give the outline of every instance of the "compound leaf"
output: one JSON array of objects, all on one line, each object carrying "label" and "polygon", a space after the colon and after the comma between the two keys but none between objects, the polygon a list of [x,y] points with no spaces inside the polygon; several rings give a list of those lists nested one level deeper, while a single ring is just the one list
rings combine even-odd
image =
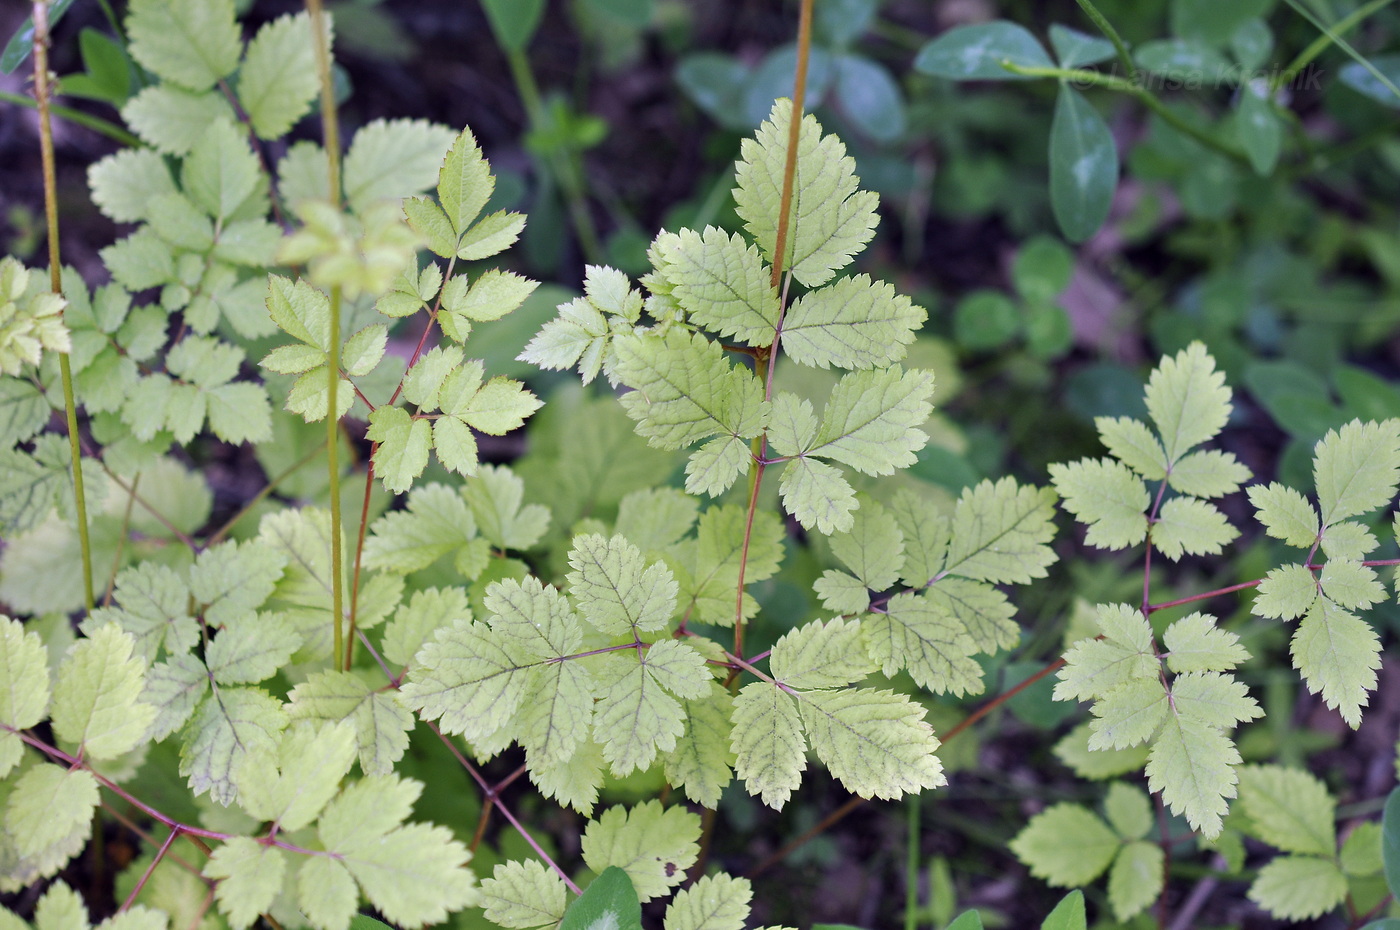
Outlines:
[{"label": "compound leaf", "polygon": [[779,485],[779,491],[785,508],[802,526],[827,534],[850,530],[854,520],[852,513],[858,506],[854,491],[838,469],[825,463],[805,457],[799,457],[786,464]]},{"label": "compound leaf", "polygon": [[400,692],[406,704],[426,719],[438,721],[443,732],[463,735],[470,741],[481,741],[491,736],[508,723],[526,696],[530,668],[538,662],[493,633],[488,625],[459,617],[450,626],[437,631],[433,641],[425,643],[417,654]]},{"label": "compound leaf", "polygon": [[686,228],[659,248],[665,264],[664,274],[673,287],[672,294],[692,321],[722,336],[736,338],[752,346],[767,346],[772,344],[779,319],[778,295],[770,280],[771,274],[758,251],[737,234],[731,237],[715,227],[707,227],[702,234]]},{"label": "compound leaf", "polygon": [[607,539],[596,534],[576,537],[569,555],[569,563],[574,570],[568,575],[572,593],[586,619],[601,632],[612,635],[659,630],[670,621],[676,606],[677,584],[672,574],[663,563],[646,564],[641,551],[620,535]]},{"label": "compound leaf", "polygon": [[1235,797],[1237,776],[1234,766],[1239,763],[1240,757],[1231,739],[1218,728],[1183,715],[1171,714],[1153,745],[1146,766],[1150,790],[1159,793],[1172,811],[1184,815],[1191,825],[1209,839],[1219,835],[1227,808],[1227,798]]},{"label": "compound leaf", "polygon": [[996,583],[1026,583],[1046,576],[1046,569],[1057,558],[1048,544],[1054,536],[1054,494],[1051,490],[1019,485],[1009,476],[993,483],[989,479],[963,491],[954,509],[951,532],[943,572],[972,580]]},{"label": "compound leaf", "polygon": [[775,679],[791,688],[837,688],[859,681],[875,668],[868,657],[861,636],[861,624],[857,621],[845,621],[838,618],[827,622],[815,621],[785,634],[774,646],[770,658],[770,668]]},{"label": "compound leaf", "polygon": [[[356,751],[362,771],[368,775],[389,774],[408,747],[408,733],[414,725],[413,716],[400,702],[395,692],[382,692],[368,685],[352,672],[323,671],[314,674],[291,690],[286,710],[291,720],[328,724],[348,721],[354,729]],[[425,593],[420,592],[415,595],[415,601]]]},{"label": "compound leaf", "polygon": [[245,756],[235,773],[240,805],[257,819],[276,823],[284,830],[297,830],[312,823],[337,792],[341,781],[354,762],[356,744],[354,728],[344,723],[332,723],[320,727],[304,723],[285,730],[275,752]]},{"label": "compound leaf", "polygon": [[870,658],[881,666],[887,677],[905,667],[917,683],[931,691],[958,695],[979,692],[983,685],[983,669],[970,657],[978,650],[963,625],[947,611],[928,598],[912,592],[901,592],[890,599],[885,613],[871,615],[862,622],[862,629]]},{"label": "compound leaf", "polygon": [[1152,544],[1168,558],[1175,561],[1184,553],[1194,555],[1217,554],[1239,534],[1220,510],[1208,502],[1188,497],[1176,497],[1165,502],[1161,508],[1157,522],[1151,528]]}]

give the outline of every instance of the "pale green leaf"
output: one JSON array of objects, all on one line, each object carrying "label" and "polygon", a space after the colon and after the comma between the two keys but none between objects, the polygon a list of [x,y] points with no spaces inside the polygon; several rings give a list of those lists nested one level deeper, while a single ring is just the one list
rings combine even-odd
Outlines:
[{"label": "pale green leaf", "polygon": [[1173,812],[1183,815],[1191,825],[1208,839],[1218,836],[1222,827],[1222,816],[1227,812],[1227,799],[1235,796],[1238,777],[1235,767],[1240,762],[1240,756],[1229,736],[1216,727],[1172,714],[1152,746],[1146,768],[1150,790],[1160,793],[1163,800]]},{"label": "pale green leaf", "polygon": [[444,160],[437,183],[438,198],[453,230],[459,235],[468,229],[492,195],[495,184],[489,165],[470,130],[464,128],[454,141]]},{"label": "pale green leaf", "polygon": [[749,902],[753,896],[749,880],[721,874],[703,876],[692,885],[678,892],[668,906],[664,921],[664,930],[742,930],[749,914]]},{"label": "pale green leaf", "polygon": [[[220,120],[234,121],[236,117],[227,101],[217,92],[191,92],[173,85],[157,84],[146,88],[128,101],[121,109],[122,119],[145,141],[164,154],[184,155],[197,144],[211,125]],[[167,0],[154,0],[159,3]]]},{"label": "pale green leaf", "polygon": [[1108,868],[1122,844],[1122,840],[1093,812],[1077,804],[1059,803],[1036,815],[1009,843],[1009,848],[1037,877],[1057,887],[1075,887],[1091,883]]},{"label": "pale green leaf", "polygon": [[402,407],[383,405],[371,412],[366,438],[377,443],[372,459],[376,476],[383,480],[385,488],[397,494],[408,490],[427,465],[429,450],[432,444],[429,420],[413,417]]},{"label": "pale green leaf", "polygon": [[857,621],[846,621],[839,618],[825,622],[815,621],[785,634],[773,647],[769,662],[773,678],[789,687],[802,689],[842,687],[861,680],[875,668],[866,651],[861,635],[861,624]]},{"label": "pale green leaf", "polygon": [[1336,852],[1337,834],[1335,820],[1336,803],[1324,783],[1308,772],[1279,765],[1248,765],[1238,769],[1240,803],[1251,824],[1251,833],[1285,852],[1330,857]]},{"label": "pale green leaf", "polygon": [[1314,463],[1314,476],[1324,526],[1371,511],[1389,502],[1395,495],[1397,482],[1400,478],[1400,420],[1392,419],[1379,423],[1354,420],[1337,430],[1330,431],[1317,445]]},{"label": "pale green leaf", "polygon": [[1295,547],[1309,549],[1319,536],[1320,528],[1318,515],[1312,504],[1299,492],[1277,483],[1266,485],[1256,485],[1248,488],[1248,495],[1267,534],[1282,540]]},{"label": "pale green leaf", "polygon": [[[407,749],[409,732],[415,723],[412,715],[400,702],[396,692],[385,692],[369,686],[352,672],[317,672],[292,689],[286,709],[291,720],[330,723],[348,721],[354,726],[355,746],[361,768],[367,775],[389,774]],[[422,595],[415,594],[415,602]]]},{"label": "pale green leaf", "polygon": [[104,215],[116,222],[128,223],[146,221],[149,216],[150,202],[159,196],[177,192],[171,174],[164,160],[157,151],[142,149],[124,149],[103,158],[90,166],[87,175],[93,201]]},{"label": "pale green leaf", "polygon": [[437,629],[450,625],[451,621],[458,618],[472,619],[465,590],[458,588],[429,588],[414,593],[409,601],[400,606],[384,630],[381,650],[386,660],[400,666],[408,665],[422,644],[430,640]]},{"label": "pale green leaf", "polygon": [[773,398],[766,434],[769,443],[778,454],[784,456],[797,456],[804,453],[816,436],[818,424],[810,402],[788,392],[778,391]]},{"label": "pale green leaf", "polygon": [[1009,476],[994,483],[988,480],[964,490],[954,509],[949,543],[941,572],[975,580],[996,583],[1026,583],[1046,576],[1046,569],[1057,557],[1049,545],[1054,535],[1054,493],[1048,489],[1019,485]]},{"label": "pale green leaf", "polygon": [[821,368],[863,369],[889,365],[902,359],[926,318],[926,312],[885,282],[873,282],[866,274],[842,279],[802,296],[788,310],[783,320],[782,350],[796,362]]},{"label": "pale green leaf", "polygon": [[317,930],[338,930],[349,925],[359,903],[359,892],[352,877],[343,864],[327,856],[303,857],[297,876],[297,904],[309,923]]},{"label": "pale green leaf", "polygon": [[1086,542],[1099,548],[1120,549],[1143,542],[1149,529],[1145,514],[1152,500],[1144,483],[1124,465],[1108,459],[1086,459],[1070,464],[1051,464],[1050,471],[1055,488],[1063,499],[1063,506],[1087,525]]},{"label": "pale green leaf", "polygon": [[705,695],[713,679],[700,652],[688,644],[676,639],[664,639],[652,644],[641,660],[649,675],[664,688],[679,697],[686,699],[698,699]]},{"label": "pale green leaf", "polygon": [[905,584],[917,588],[924,587],[932,583],[945,564],[947,550],[950,540],[950,521],[940,513],[936,504],[926,496],[907,488],[901,488],[894,496],[888,507],[895,516],[904,541],[904,565],[901,576]]},{"label": "pale green leaf", "polygon": [[343,163],[344,190],[346,201],[355,212],[362,213],[374,202],[380,200],[397,200],[420,193],[436,185],[445,153],[458,135],[447,127],[424,120],[401,119],[389,120],[378,119],[362,126],[355,134]]},{"label": "pale green leaf", "polygon": [[210,687],[209,673],[202,661],[190,654],[178,654],[151,667],[146,675],[146,684],[142,694],[142,702],[157,708],[157,715],[147,735],[154,740],[163,740],[187,721]]},{"label": "pale green leaf", "polygon": [[954,618],[969,635],[975,652],[991,653],[1010,648],[1018,642],[1021,635],[1020,627],[1014,622],[1015,608],[1004,593],[991,585],[960,578],[946,578],[930,586],[924,591],[924,597],[931,603]]},{"label": "pale green leaf", "polygon": [[567,369],[578,364],[583,383],[588,385],[602,369],[605,353],[610,352],[612,330],[606,317],[585,299],[580,298],[559,307],[559,315],[546,323],[524,348],[517,359],[541,368],[556,370]]},{"label": "pale green leaf", "polygon": [[639,900],[644,902],[660,896],[685,880],[685,872],[698,859],[701,824],[699,816],[679,807],[664,809],[659,801],[645,801],[629,810],[614,806],[586,826],[582,840],[582,852],[585,864],[598,873],[611,866],[622,868],[632,880]]},{"label": "pale green leaf", "polygon": [[690,457],[686,466],[686,492],[697,495],[702,493],[712,497],[718,497],[728,490],[738,478],[748,470],[753,458],[749,442],[736,436],[725,436],[709,440],[700,446]]},{"label": "pale green leaf", "polygon": [[[40,899],[35,908],[34,919],[35,930],[88,930],[90,923],[86,906],[81,896],[61,879],[53,883]],[[5,914],[13,914],[6,908]],[[20,921],[20,927],[27,926]]]},{"label": "pale green leaf", "polygon": [[1198,611],[1172,622],[1163,635],[1167,665],[1176,674],[1197,671],[1229,671],[1249,657],[1249,652],[1240,644],[1238,635],[1217,627],[1214,618]]},{"label": "pale green leaf", "polygon": [[903,537],[896,520],[882,505],[867,497],[861,499],[851,530],[831,536],[830,542],[832,553],[845,564],[866,587],[874,591],[883,591],[893,586],[898,579],[903,563]]},{"label": "pale green leaf", "polygon": [[23,730],[38,724],[45,717],[50,695],[50,680],[46,650],[43,642],[37,633],[25,630],[19,621],[0,616],[0,726],[14,730]]},{"label": "pale green leaf", "polygon": [[[174,258],[171,246],[160,238],[152,228],[143,226],[130,235],[101,250],[100,254],[113,279],[128,290],[139,291],[168,283],[174,274]],[[114,409],[118,404],[113,403],[107,409]]]},{"label": "pale green leaf", "polygon": [[785,467],[778,487],[784,507],[803,527],[827,534],[849,530],[853,525],[854,519],[852,515],[858,505],[853,489],[837,468],[814,459],[804,457],[791,460]]},{"label": "pale green leaf", "polygon": [[[195,204],[215,220],[224,221],[231,217],[255,189],[263,176],[259,164],[243,133],[229,120],[214,121],[195,144],[182,164],[181,181],[184,191]],[[177,242],[173,244],[189,247],[186,243]]]},{"label": "pale green leaf", "polygon": [[648,667],[632,656],[608,655],[595,667],[599,690],[595,716],[596,738],[603,743],[603,755],[615,775],[624,777],[633,771],[650,766],[659,753],[671,752],[683,730],[682,711],[679,702],[665,691],[661,683]]},{"label": "pale green leaf", "polygon": [[585,618],[597,629],[610,635],[663,629],[670,620],[676,608],[677,584],[672,574],[663,563],[646,564],[641,551],[619,535],[607,539],[597,534],[576,537],[569,554],[571,592]]},{"label": "pale green leaf", "polygon": [[189,591],[204,607],[203,615],[206,623],[216,626],[224,625],[261,607],[271,594],[287,563],[286,554],[248,540],[244,543],[230,542],[211,547],[200,553],[189,573]]},{"label": "pale green leaf", "polygon": [[1232,453],[1210,450],[1189,453],[1173,465],[1168,481],[1170,487],[1181,493],[1201,498],[1212,499],[1234,493],[1250,476],[1249,469],[1239,462]]},{"label": "pale green leaf", "polygon": [[288,623],[276,614],[260,614],[255,617],[249,617],[219,633],[205,651],[205,660],[210,673],[218,684],[224,685],[257,683],[273,676],[291,657],[302,644],[302,638]]},{"label": "pale green leaf", "polygon": [[732,337],[753,346],[772,345],[779,318],[778,294],[770,282],[770,271],[757,250],[738,235],[728,236],[724,231],[710,226],[702,234],[685,228],[661,249],[666,264],[664,274],[673,287],[672,295],[693,322],[724,337]]},{"label": "pale green leaf", "polygon": [[445,733],[462,734],[472,741],[488,738],[508,722],[525,698],[530,668],[538,661],[507,650],[486,624],[458,617],[450,627],[438,630],[433,641],[425,643],[418,652],[400,692],[405,703],[428,720],[439,720],[440,727]]},{"label": "pale green leaf", "polygon": [[484,907],[486,919],[501,927],[525,930],[542,927],[552,927],[563,918],[567,902],[566,887],[558,875],[537,860],[503,862],[495,866],[492,876],[482,880],[479,903]]},{"label": "pale green leaf", "polygon": [[1160,897],[1165,884],[1165,851],[1156,843],[1139,840],[1125,844],[1110,869],[1108,887],[1109,901],[1115,916],[1120,922],[1126,922],[1144,911]]},{"label": "pale green leaf", "polygon": [[274,752],[279,734],[287,725],[287,716],[280,702],[259,689],[220,688],[218,700],[205,700],[183,732],[180,773],[187,777],[190,788],[197,794],[208,791],[213,800],[227,807],[237,795],[232,774],[243,758],[252,753]]},{"label": "pale green leaf", "polygon": [[[809,114],[802,119],[798,141],[797,172],[792,187],[788,235],[782,263],[805,287],[817,287],[830,279],[835,271],[847,265],[871,238],[877,222],[877,196],[859,190],[853,161],[836,135],[823,136],[817,120]],[[735,199],[737,212],[769,261],[774,259],[792,110],[791,101],[779,98],[754,138],[744,140],[736,173]]]},{"label": "pale green leaf", "polygon": [[1288,564],[1270,571],[1260,584],[1252,608],[1255,614],[1269,618],[1295,619],[1307,612],[1318,596],[1318,581],[1313,572],[1302,564]]},{"label": "pale green leaf", "polygon": [[448,345],[435,347],[422,355],[407,372],[403,379],[403,395],[406,400],[421,408],[422,412],[432,412],[439,408],[439,392],[446,378],[463,363],[464,355],[462,348]]},{"label": "pale green leaf", "polygon": [[473,283],[460,302],[454,302],[450,309],[455,313],[477,322],[489,322],[497,320],[518,309],[538,286],[537,282],[507,271],[492,269],[481,274]]},{"label": "pale green leaf", "polygon": [[1174,465],[1193,447],[1214,437],[1226,423],[1231,409],[1231,392],[1203,343],[1196,341],[1172,358],[1165,358],[1151,376],[1145,394],[1148,411],[1157,426],[1168,461]]},{"label": "pale green leaf", "polygon": [[1348,889],[1347,879],[1333,861],[1309,856],[1285,856],[1274,859],[1261,868],[1248,892],[1248,898],[1274,916],[1284,920],[1297,921],[1312,920],[1338,907],[1346,900]]},{"label": "pale green leaf", "polygon": [[450,415],[461,419],[478,431],[492,435],[503,435],[522,426],[524,422],[543,403],[520,382],[502,377],[495,377],[485,383],[468,398],[454,402],[448,400],[452,386],[450,377],[442,392],[443,411]]},{"label": "pale green leaf", "polygon": [[918,428],[929,418],[934,380],[931,372],[920,370],[905,371],[898,366],[855,372],[843,376],[832,390],[822,415],[820,428],[808,454],[834,459],[869,475],[887,475],[914,464],[917,452],[927,443],[927,435]]},{"label": "pale green leaf", "polygon": [[869,589],[857,579],[847,573],[828,569],[813,584],[813,590],[817,594],[826,610],[839,614],[859,614],[869,609],[871,605],[871,597]]},{"label": "pale green leaf", "polygon": [[952,693],[956,695],[979,692],[983,685],[983,670],[971,657],[977,650],[964,625],[934,601],[913,592],[901,592],[890,599],[883,614],[873,614],[862,621],[862,630],[870,656],[889,677],[903,667],[919,685],[937,693]]},{"label": "pale green leaf", "polygon": [[1160,673],[1160,665],[1149,644],[1147,649],[1130,648],[1118,642],[1086,638],[1073,645],[1065,655],[1065,665],[1058,674],[1059,680],[1054,692],[1055,700],[1088,700],[1106,696],[1118,688],[1134,681],[1155,680]]},{"label": "pale green leaf", "polygon": [[140,702],[146,664],[142,659],[133,655],[134,639],[115,625],[103,625],[71,647],[59,668],[51,713],[54,731],[59,738],[81,747],[84,755],[97,760],[113,759],[140,745],[156,715],[156,708]]},{"label": "pale green leaf", "polygon": [[203,869],[204,877],[219,880],[214,892],[221,911],[235,930],[249,926],[263,913],[270,909],[276,896],[281,890],[286,864],[285,854],[277,847],[263,844],[250,837],[233,837],[216,849]]},{"label": "pale green leaf", "polygon": [[1346,838],[1338,855],[1338,862],[1344,873],[1350,877],[1368,877],[1382,872],[1384,867],[1383,828],[1381,823],[1372,821],[1357,825]]},{"label": "pale green leaf", "polygon": [[[589,265],[585,267],[584,293],[588,301],[599,310],[610,315],[620,317],[631,323],[636,323],[639,319],[643,304],[641,296],[631,285],[630,280],[626,274],[614,268]],[[658,240],[669,234],[660,234]]]},{"label": "pale green leaf", "polygon": [[133,0],[128,10],[127,27],[130,52],[133,58],[148,70],[161,77],[195,91],[205,90],[233,72],[238,65],[242,46],[235,15],[233,0]]},{"label": "pale green leaf", "polygon": [[426,568],[438,559],[468,545],[476,536],[475,520],[463,497],[445,485],[435,483],[415,488],[409,496],[406,510],[388,512],[372,525],[365,545],[365,563],[370,569],[381,568],[405,574]]},{"label": "pale green leaf", "polygon": [[931,726],[924,721],[924,708],[903,695],[889,691],[858,689],[804,692],[798,697],[802,716],[813,751],[845,788],[859,796],[892,799],[947,783],[940,762],[934,754],[939,745]]},{"label": "pale green leaf", "polygon": [[1093,731],[1089,743],[1089,749],[1111,748],[1120,749],[1137,745],[1150,739],[1169,714],[1169,696],[1159,680],[1135,677],[1098,698],[1091,708],[1095,718],[1092,723]]},{"label": "pale green leaf", "polygon": [[1376,549],[1379,543],[1368,527],[1358,522],[1344,521],[1327,527],[1322,534],[1321,550],[1331,559],[1360,561]]},{"label": "pale green leaf", "polygon": [[1146,424],[1139,420],[1126,417],[1097,417],[1094,422],[1102,442],[1110,454],[1146,480],[1160,480],[1166,477],[1169,463],[1161,443]]},{"label": "pale green leaf", "polygon": [[550,765],[532,763],[529,768],[530,781],[540,790],[542,795],[585,816],[589,816],[598,800],[599,790],[604,780],[606,763],[603,757],[601,745],[592,739],[583,739],[567,762]]},{"label": "pale green leaf", "polygon": [[[449,220],[439,205],[428,197],[408,197],[403,200],[403,212],[408,225],[434,254],[447,258],[454,258],[460,241]],[[381,312],[393,317],[407,316],[419,309],[424,302],[416,297],[405,301],[403,293],[395,293],[379,300],[375,306]]]},{"label": "pale green leaf", "polygon": [[59,845],[72,833],[89,827],[100,799],[97,781],[90,772],[40,763],[24,771],[13,784],[5,807],[4,826],[21,857],[39,856],[52,847]]},{"label": "pale green leaf", "polygon": [[1231,729],[1238,723],[1261,717],[1263,712],[1254,699],[1249,696],[1245,685],[1233,677],[1219,672],[1189,672],[1178,676],[1172,681],[1170,701],[1176,713],[1184,720],[1198,721],[1222,729]]},{"label": "pale green leaf", "polygon": [[547,766],[565,763],[574,756],[580,743],[588,738],[591,728],[596,690],[593,677],[588,668],[578,661],[559,661],[545,664],[537,669],[532,682],[533,697],[523,704],[513,723],[516,739],[527,752],[527,760],[531,766]]},{"label": "pale green leaf", "polygon": [[658,448],[678,449],[720,432],[750,440],[761,432],[768,413],[761,382],[747,369],[731,365],[717,342],[673,328],[664,336],[652,334],[630,336],[614,341],[617,358],[615,373],[619,381],[634,390],[622,396],[623,409],[638,423],[637,432]]},{"label": "pale green leaf", "polygon": [[1368,691],[1374,689],[1380,664],[1380,642],[1372,626],[1362,619],[1322,598],[1314,602],[1295,631],[1290,648],[1294,667],[1299,670],[1311,693],[1320,693],[1328,707],[1339,711],[1346,722],[1354,729],[1360,725],[1362,708],[1368,703]]},{"label": "pale green leaf", "polygon": [[1104,802],[1104,810],[1107,821],[1123,840],[1130,841],[1144,838],[1154,825],[1153,809],[1149,798],[1141,789],[1123,782],[1116,782],[1111,784]]},{"label": "pale green leaf", "polygon": [[1086,721],[1075,728],[1055,745],[1054,754],[1079,777],[1089,779],[1106,779],[1141,770],[1148,756],[1148,746],[1140,746],[1117,750],[1108,749],[1090,750],[1088,745],[1092,734],[1092,722]]},{"label": "pale green leaf", "polygon": [[287,831],[297,830],[312,823],[337,792],[355,759],[356,743],[354,728],[344,722],[318,726],[302,722],[284,731],[276,751],[246,755],[235,770],[240,806],[259,820],[274,822]]},{"label": "pale green leaf", "polygon": [[522,506],[524,484],[509,468],[501,466],[484,466],[474,478],[464,486],[463,493],[482,535],[493,545],[503,549],[526,550],[535,545],[543,535],[549,524],[549,510],[535,503]]},{"label": "pale green leaf", "polygon": [[767,682],[756,682],[742,687],[734,702],[732,722],[731,745],[735,755],[735,771],[750,794],[761,798],[764,804],[780,810],[801,782],[801,773],[805,770],[807,745],[798,708],[793,698]]},{"label": "pale green leaf", "polygon": [[209,429],[222,441],[236,445],[248,442],[262,442],[272,438],[271,409],[266,389],[261,385],[250,382],[236,382],[219,386],[205,392]]},{"label": "pale green leaf", "polygon": [[522,581],[511,579],[493,583],[486,588],[484,604],[490,614],[489,623],[494,634],[513,651],[543,659],[564,658],[579,650],[582,640],[581,628],[567,600],[553,586],[543,585],[537,578],[527,577]]},{"label": "pale green leaf", "polygon": [[1151,528],[1152,543],[1166,557],[1175,561],[1184,553],[1194,555],[1212,555],[1220,553],[1226,544],[1240,535],[1221,511],[1208,502],[1188,497],[1175,497],[1163,503],[1156,523]]},{"label": "pale green leaf", "polygon": [[[239,75],[237,90],[239,101],[247,115],[254,131],[260,138],[268,140],[280,138],[308,111],[319,87],[315,64],[315,43],[321,39],[313,36],[308,15],[285,15],[262,26],[249,44]],[[330,18],[325,18],[326,26],[330,26]]]},{"label": "pale green leaf", "polygon": [[[737,587],[739,565],[743,555],[746,515],[744,507],[730,505],[710,508],[701,516],[694,541],[680,543],[667,558],[677,577],[680,596],[679,611],[701,622],[724,626],[732,626],[739,603]],[[746,584],[772,578],[783,558],[785,534],[781,520],[772,512],[760,510],[755,516],[749,543]],[[743,603],[744,616],[751,617],[757,610],[757,603],[746,592]]]},{"label": "pale green leaf", "polygon": [[330,346],[330,324],[329,299],[323,292],[300,279],[293,281],[277,275],[270,275],[267,302],[268,311],[279,328],[298,340],[328,353]]},{"label": "pale green leaf", "polygon": [[714,808],[732,777],[731,767],[735,758],[730,744],[733,698],[716,683],[710,682],[702,698],[682,701],[683,731],[675,748],[663,756],[664,770],[668,782],[683,788],[690,799],[705,807]]},{"label": "pale green leaf", "polygon": [[387,328],[382,324],[372,324],[353,334],[344,344],[341,359],[342,368],[352,377],[364,377],[370,374],[383,357],[387,342]]},{"label": "pale green leaf", "polygon": [[1323,595],[1342,608],[1349,609],[1367,608],[1385,599],[1386,594],[1375,570],[1357,561],[1333,558],[1323,565],[1317,579]]},{"label": "pale green leaf", "polygon": [[514,212],[498,211],[479,220],[462,236],[457,253],[458,258],[465,261],[476,261],[493,256],[509,248],[518,238],[525,225],[525,216]]}]

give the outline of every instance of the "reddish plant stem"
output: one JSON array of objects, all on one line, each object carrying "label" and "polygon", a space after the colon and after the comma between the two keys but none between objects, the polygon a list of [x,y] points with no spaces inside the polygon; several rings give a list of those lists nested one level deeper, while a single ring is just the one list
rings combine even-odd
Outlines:
[{"label": "reddish plant stem", "polygon": [[161,862],[169,851],[176,838],[183,832],[177,828],[172,828],[166,839],[162,844],[150,864],[145,870],[124,903],[120,906],[119,911],[126,911],[132,906],[156,868]]}]

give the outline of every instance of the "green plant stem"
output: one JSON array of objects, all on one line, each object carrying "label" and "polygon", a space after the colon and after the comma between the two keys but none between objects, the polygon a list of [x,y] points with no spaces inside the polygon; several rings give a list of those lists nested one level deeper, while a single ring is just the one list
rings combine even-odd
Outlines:
[{"label": "green plant stem", "polygon": [[1390,5],[1395,0],[1371,0],[1340,20],[1303,49],[1288,65],[1270,81],[1270,92],[1276,91],[1290,82],[1306,67],[1324,51],[1336,42],[1337,37],[1349,31],[1372,15]]},{"label": "green plant stem", "polygon": [[[554,152],[548,160],[555,176],[563,189],[571,221],[584,256],[591,263],[599,263],[603,257],[601,242],[588,208],[584,193],[583,173],[578,153],[571,147],[567,152]],[[543,100],[524,49],[507,50],[508,63],[530,125],[537,130],[543,130],[546,120]]]},{"label": "green plant stem", "polygon": [[[51,291],[62,296],[56,171],[51,112],[51,89],[47,53],[49,40],[47,0],[35,0],[32,6],[34,27],[33,51],[34,69],[34,97],[39,117],[41,154]],[[77,410],[69,354],[59,353],[60,376],[64,398],[66,424],[72,462],[72,478],[83,575],[83,591],[86,610],[90,614],[96,606],[92,575],[93,571]]]},{"label": "green plant stem", "polygon": [[1130,80],[1134,78],[1137,72],[1137,68],[1125,43],[1116,29],[1095,5],[1089,0],[1077,0],[1078,5],[1085,14],[1114,46],[1119,62]]},{"label": "green plant stem", "polygon": [[[329,322],[330,344],[327,371],[327,465],[329,482],[333,629],[332,661],[339,670],[347,669],[344,639],[343,542],[341,536],[341,494],[338,455],[338,435],[340,427],[337,396],[340,377],[342,292],[339,285],[331,287],[329,298]],[[338,120],[332,85],[329,35],[325,22],[321,0],[305,0],[311,20],[319,80],[323,138],[328,164],[329,200],[337,209],[341,205],[340,146]]]},{"label": "green plant stem", "polygon": [[1133,81],[1100,72],[1081,69],[1024,66],[1008,61],[1003,61],[1001,66],[1011,73],[1027,76],[1051,78],[1108,89],[1135,97],[1162,119],[1174,128],[1203,145],[1243,165],[1249,165],[1248,157],[1244,152],[1226,144],[1182,118],[1151,92]]},{"label": "green plant stem", "polygon": [[[135,148],[142,148],[146,146],[142,140],[113,123],[96,116],[62,105],[51,104],[49,110],[51,114],[74,124],[83,126],[124,145]],[[0,90],[0,101],[34,109],[38,106],[33,98]]]}]

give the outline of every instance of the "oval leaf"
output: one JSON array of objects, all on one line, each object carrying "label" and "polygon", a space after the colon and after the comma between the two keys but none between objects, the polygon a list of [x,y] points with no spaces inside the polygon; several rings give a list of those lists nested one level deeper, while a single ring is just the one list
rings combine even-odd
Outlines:
[{"label": "oval leaf", "polygon": [[925,74],[958,80],[1014,80],[1027,78],[1009,71],[1002,65],[1004,61],[1024,67],[1054,67],[1044,48],[1032,34],[1022,27],[1004,20],[956,27],[923,46],[915,61],[915,68]]},{"label": "oval leaf", "polygon": [[1066,237],[1075,242],[1084,241],[1101,226],[1108,214],[1117,182],[1119,167],[1118,152],[1108,126],[1083,96],[1066,85],[1062,85],[1057,99],[1049,145],[1051,198],[1054,215]]}]

